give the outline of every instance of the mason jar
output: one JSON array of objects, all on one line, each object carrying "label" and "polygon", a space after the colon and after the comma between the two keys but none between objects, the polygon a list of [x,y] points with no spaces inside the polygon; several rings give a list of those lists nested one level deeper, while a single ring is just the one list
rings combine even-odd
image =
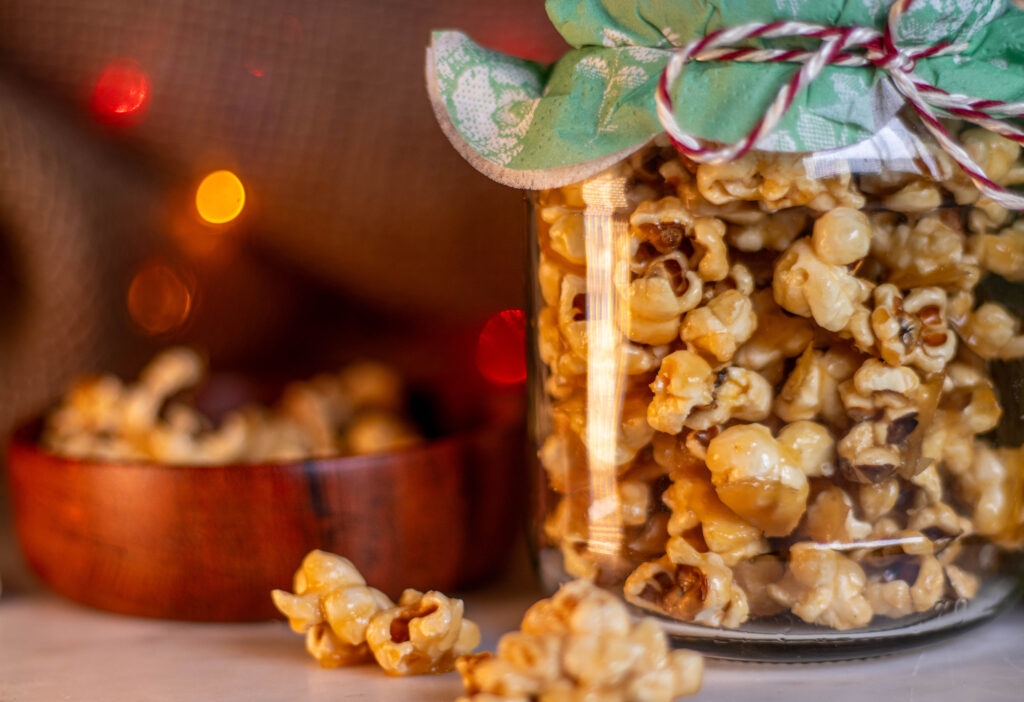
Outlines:
[{"label": "mason jar", "polygon": [[[537,461],[533,536],[541,578],[550,590],[568,579],[588,578],[620,594],[640,614],[654,614],[678,642],[728,658],[771,660],[836,659],[872,655],[932,640],[991,617],[1015,595],[1024,540],[1024,450],[1021,445],[1024,278],[1024,219],[989,201],[940,148],[899,122],[877,138],[846,149],[815,153],[750,152],[730,163],[694,164],[661,137],[600,174],[570,185],[531,193],[531,428]],[[986,130],[959,128],[959,140],[996,183],[1024,184],[1021,147]]]}]

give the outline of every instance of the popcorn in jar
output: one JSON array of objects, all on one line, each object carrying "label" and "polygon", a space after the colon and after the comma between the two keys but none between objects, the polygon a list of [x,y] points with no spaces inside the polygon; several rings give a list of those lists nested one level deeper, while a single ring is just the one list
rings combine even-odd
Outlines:
[{"label": "popcorn in jar", "polygon": [[[531,191],[532,430],[538,457],[535,538],[541,580],[551,589],[573,578],[587,578],[659,620],[666,632],[713,654],[769,660],[835,659],[900,649],[993,616],[1012,595],[1024,540],[1024,436],[1019,391],[1024,355],[1024,228],[1024,134],[1019,125],[1024,79],[1020,56],[1009,60],[1017,74],[989,97],[964,95],[972,89],[995,91],[1006,71],[967,85],[951,63],[929,63],[937,55],[974,61],[970,41],[983,25],[992,37],[1024,24],[1024,12],[1001,3],[825,2],[851,24],[822,26],[817,4],[797,2],[784,11],[716,0],[717,16],[700,29],[639,3],[550,1],[548,14],[576,49],[545,73],[529,62],[486,51],[455,32],[435,35],[432,59],[435,108],[447,135],[472,164],[496,180]],[[493,112],[475,112],[461,97],[469,67],[518,86],[498,94]],[[472,131],[466,113],[490,121],[504,142]],[[939,21],[955,11],[978,24],[953,29]],[[928,62],[935,81],[926,86],[914,68]],[[834,89],[842,80],[861,81],[853,93]],[[600,105],[586,96],[604,86]]]}]

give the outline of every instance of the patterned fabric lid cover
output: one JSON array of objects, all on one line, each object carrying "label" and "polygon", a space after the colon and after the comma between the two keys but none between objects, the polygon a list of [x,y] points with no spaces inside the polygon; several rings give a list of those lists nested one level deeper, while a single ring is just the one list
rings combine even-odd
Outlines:
[{"label": "patterned fabric lid cover", "polygon": [[[436,31],[427,54],[427,84],[438,121],[457,150],[475,167],[496,181],[522,188],[553,187],[584,178],[628,155],[663,131],[656,114],[654,96],[657,82],[673,49],[716,30],[751,22],[798,20],[832,26],[885,27],[891,0],[546,0],[548,16],[573,49],[549,66],[488,50],[458,31]],[[1024,101],[1024,12],[1007,0],[917,0],[904,14],[895,38],[897,46],[921,46],[946,41],[959,46],[955,53],[919,59],[914,75],[949,92],[1011,102]],[[776,130],[758,143],[756,148],[779,151],[818,151],[842,147],[868,139],[890,120],[903,103],[878,68],[828,66],[809,87],[798,94]],[[676,119],[692,134],[711,141],[736,142],[753,128],[779,90],[799,67],[793,63],[749,63],[709,61],[688,63],[672,92]],[[815,49],[818,42],[805,39],[760,40],[758,47]]]}]

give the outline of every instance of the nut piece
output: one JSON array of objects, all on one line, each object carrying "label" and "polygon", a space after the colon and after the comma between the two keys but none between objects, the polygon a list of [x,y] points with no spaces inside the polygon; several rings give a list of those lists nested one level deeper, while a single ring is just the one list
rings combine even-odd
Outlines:
[{"label": "nut piece", "polygon": [[659,560],[641,564],[627,579],[623,589],[626,599],[637,606],[678,619],[713,626],[735,628],[748,619],[749,611],[746,595],[734,582],[732,572],[717,553],[699,553],[683,538],[669,539],[667,555]]},{"label": "nut piece", "polygon": [[647,409],[647,421],[653,429],[670,434],[677,434],[682,430],[685,420],[695,407],[712,403],[714,375],[711,368],[705,360],[692,351],[680,350],[667,355],[663,360],[657,377],[650,387],[655,394]]},{"label": "nut piece", "polygon": [[730,427],[711,440],[708,446],[706,462],[719,498],[737,514],[761,529],[769,536],[785,536],[795,528],[805,510],[809,487],[807,479],[800,467],[800,461],[791,451],[773,438],[768,428],[760,424],[749,424]]},{"label": "nut piece", "polygon": [[768,585],[768,592],[771,597],[808,623],[844,630],[864,626],[871,620],[873,612],[870,605],[863,595],[866,579],[864,572],[856,562],[836,552],[813,543],[799,543],[791,547],[786,575],[780,583]]},{"label": "nut piece", "polygon": [[693,694],[700,689],[704,661],[699,655],[688,651],[671,651],[664,633],[653,619],[645,619],[633,624],[625,607],[617,598],[586,581],[579,580],[564,585],[552,598],[539,601],[527,611],[519,631],[506,634],[499,641],[496,654],[487,653],[460,657],[457,664],[466,692],[459,702],[496,702],[500,700],[619,700],[623,702],[669,702],[679,696]]},{"label": "nut piece", "polygon": [[450,599],[436,590],[423,593],[413,589],[405,589],[397,606],[378,613],[370,621],[366,629],[366,640],[378,664],[390,675],[398,676],[449,672],[454,669],[456,657],[469,653],[480,643],[480,631],[475,623],[463,617],[464,603],[458,599]]},{"label": "nut piece", "polygon": [[276,608],[287,616],[292,629],[298,633],[306,633],[306,649],[326,668],[361,663],[370,660],[370,653],[366,643],[366,632],[370,619],[377,613],[393,606],[389,598],[377,589],[367,586],[362,576],[348,559],[318,549],[308,553],[295,575],[293,587],[295,594],[280,590],[273,590],[271,594]]}]

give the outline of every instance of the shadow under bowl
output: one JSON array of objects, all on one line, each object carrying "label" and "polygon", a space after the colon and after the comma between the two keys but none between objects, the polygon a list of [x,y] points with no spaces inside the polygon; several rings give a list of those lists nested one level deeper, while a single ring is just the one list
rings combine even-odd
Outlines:
[{"label": "shadow under bowl", "polygon": [[73,459],[56,455],[38,446],[39,420],[19,429],[11,439],[8,464],[17,535],[26,561],[49,587],[72,600],[105,610],[140,616],[201,621],[247,621],[277,617],[270,598],[271,588],[291,589],[292,577],[305,554],[316,547],[348,557],[370,583],[395,598],[405,588],[450,590],[479,583],[498,572],[520,527],[525,494],[523,462],[524,432],[520,413],[506,411],[479,428],[389,453],[265,464],[204,467]]}]

